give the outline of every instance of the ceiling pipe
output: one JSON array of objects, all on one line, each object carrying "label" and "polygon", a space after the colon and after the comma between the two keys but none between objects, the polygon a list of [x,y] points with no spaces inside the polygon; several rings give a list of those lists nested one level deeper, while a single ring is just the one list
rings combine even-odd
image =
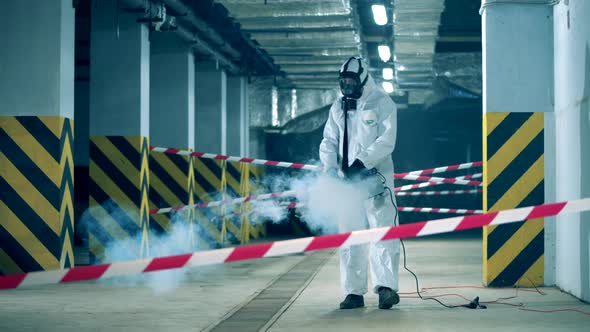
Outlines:
[{"label": "ceiling pipe", "polygon": [[182,25],[178,25],[178,28],[175,32],[184,40],[189,43],[198,44],[194,46],[201,48],[213,56],[215,60],[218,60],[220,64],[228,69],[231,74],[237,74],[241,72],[240,68],[236,65],[224,55],[212,48],[208,43],[203,40],[197,35],[188,30]]},{"label": "ceiling pipe", "polygon": [[[223,39],[219,34],[206,25],[206,23],[196,17],[189,8],[179,1],[169,0],[163,2],[178,13],[186,13],[186,17],[177,17],[177,26],[178,28],[174,31],[184,40],[189,43],[198,44],[193,47],[197,47],[207,52],[225,67],[233,74],[237,74],[245,71],[240,68],[227,56],[219,51],[197,34],[192,32],[193,29],[185,27],[186,22],[182,23],[178,21],[183,21],[182,18],[187,18],[191,17],[195,19],[195,23],[188,19],[189,23],[200,31],[205,33],[215,41],[217,37],[221,41],[218,46],[225,46],[225,48],[232,48],[229,51],[230,56],[235,53],[239,57],[240,53],[234,49],[227,43]],[[122,0],[127,6],[138,8],[145,8],[146,2],[143,0]],[[258,48],[255,48],[257,52],[260,52]],[[186,12],[182,10],[186,8]],[[249,39],[248,43],[252,43]]]},{"label": "ceiling pipe", "polygon": [[[233,58],[241,58],[241,53],[224,41],[226,40],[216,31],[210,28],[208,24],[194,14],[193,10],[185,5],[181,0],[161,0],[164,4],[172,9],[181,16],[176,17],[178,21],[190,23],[192,25],[200,32],[207,36],[223,50],[229,54]],[[255,50],[257,56],[264,61],[265,65],[270,69],[272,73],[278,73],[279,71],[278,67],[271,62],[270,58],[261,52],[257,45],[249,38],[244,38],[249,47]]]},{"label": "ceiling pipe", "polygon": [[[194,47],[198,47],[203,50],[210,54],[233,74],[240,72],[240,68],[237,66],[229,59],[223,54],[213,48],[212,46],[197,35],[193,33],[183,25],[177,23],[177,29],[173,31],[175,32],[184,40],[189,43],[198,44]],[[143,0],[122,0],[125,4],[131,7],[140,8],[145,8],[146,2]]]},{"label": "ceiling pipe", "polygon": [[240,52],[238,51],[229,44],[214,30],[209,27],[208,24],[203,21],[194,14],[192,10],[188,7],[180,0],[161,0],[166,6],[174,10],[179,16],[176,17],[177,21],[182,22],[195,27],[195,28],[209,39],[222,51],[230,55],[231,58],[236,59],[240,58]]}]

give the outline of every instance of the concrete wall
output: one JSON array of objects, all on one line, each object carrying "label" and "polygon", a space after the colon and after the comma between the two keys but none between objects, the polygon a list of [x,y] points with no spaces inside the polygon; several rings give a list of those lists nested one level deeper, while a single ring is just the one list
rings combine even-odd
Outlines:
[{"label": "concrete wall", "polygon": [[[554,49],[555,63],[555,118],[556,130],[555,134],[556,160],[556,200],[560,201],[590,197],[590,25],[590,1],[584,0],[563,1],[554,8],[554,35],[555,45]],[[590,301],[590,212],[589,213],[571,214],[557,217],[556,232],[556,283],[558,287],[586,301]]]},{"label": "concrete wall", "polygon": [[89,82],[83,81],[75,81],[75,136],[74,161],[76,166],[89,166],[89,117],[90,91]]}]

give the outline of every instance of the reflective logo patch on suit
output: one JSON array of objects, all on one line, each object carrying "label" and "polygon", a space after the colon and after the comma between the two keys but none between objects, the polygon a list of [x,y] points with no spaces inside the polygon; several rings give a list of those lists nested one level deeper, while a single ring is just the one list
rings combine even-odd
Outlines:
[{"label": "reflective logo patch on suit", "polygon": [[369,126],[373,126],[377,125],[378,119],[377,114],[373,111],[367,111],[362,113],[362,120],[365,125]]}]

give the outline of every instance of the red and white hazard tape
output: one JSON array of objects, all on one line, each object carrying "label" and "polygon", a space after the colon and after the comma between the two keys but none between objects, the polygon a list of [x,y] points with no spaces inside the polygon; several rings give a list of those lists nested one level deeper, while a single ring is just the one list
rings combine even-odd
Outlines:
[{"label": "red and white hazard tape", "polygon": [[[451,182],[432,181],[428,181],[430,182],[425,182],[414,184],[406,185],[394,188],[394,191],[397,193],[403,191],[433,186],[434,186],[443,184]],[[471,178],[481,177],[483,173],[477,173],[477,174],[462,176],[454,178],[449,178],[449,180],[465,181]]]},{"label": "red and white hazard tape", "polygon": [[462,214],[480,214],[484,212],[482,210],[466,209],[460,209],[438,208],[429,208],[409,207],[398,207],[398,211],[403,212],[410,212],[433,213],[439,213]]},{"label": "red and white hazard tape", "polygon": [[133,275],[149,272],[180,268],[226,263],[237,261],[305,252],[388,240],[408,238],[458,231],[486,226],[503,224],[567,213],[586,211],[590,210],[590,198],[541,205],[475,215],[448,218],[431,221],[406,224],[400,226],[377,228],[338,234],[304,238],[198,252],[164,257],[143,259],[134,261],[78,267],[69,269],[16,274],[0,276],[0,289],[18,288],[36,285],[64,283],[78,281],[103,279],[116,276]]},{"label": "red and white hazard tape", "polygon": [[456,190],[434,191],[423,191],[411,192],[401,191],[396,193],[395,195],[398,196],[412,196],[433,195],[448,195],[465,194],[469,194],[480,193],[483,191],[480,189],[474,189],[472,190]]},{"label": "red and white hazard tape", "polygon": [[483,173],[475,173],[477,174],[473,174],[462,176],[457,177],[455,178],[463,180],[467,179],[483,178]]},{"label": "red and white hazard tape", "polygon": [[[291,191],[279,192],[257,195],[253,195],[245,197],[235,198],[218,201],[171,207],[150,209],[149,211],[150,215],[177,212],[189,209],[198,208],[208,208],[217,207],[225,205],[229,205],[240,204],[255,201],[277,198],[292,197],[296,196],[296,191],[292,190]],[[400,187],[395,189],[396,192],[406,190],[446,183],[453,183],[450,181],[446,182],[430,182],[423,184],[418,184]],[[449,179],[444,180],[465,181],[465,179],[470,178],[480,177],[481,173]],[[396,195],[403,196],[399,193],[396,193]],[[443,192],[441,195],[447,194]],[[406,188],[404,189],[398,189],[400,188]]]},{"label": "red and white hazard tape", "polygon": [[[406,207],[398,206],[396,210],[403,212],[410,212],[433,213],[440,213],[463,214],[480,214],[484,212],[482,210],[464,209],[437,208],[428,208],[410,207]],[[300,208],[306,205],[296,202],[289,202],[291,203],[286,203],[282,205],[289,209]]]},{"label": "red and white hazard tape", "polygon": [[[182,211],[184,210],[196,208],[206,208],[217,207],[225,205],[232,205],[263,200],[276,198],[295,197],[297,192],[293,190],[290,191],[278,192],[268,194],[254,195],[249,196],[205,203],[199,203],[195,204],[164,208],[155,208],[149,210],[150,215]],[[396,192],[395,196],[408,196],[431,195],[441,195],[466,194],[482,192],[481,190],[476,189],[472,190],[458,190],[436,191],[412,192]],[[293,202],[294,203],[287,203],[288,205],[282,204],[288,208],[295,208],[297,203]],[[465,212],[468,213],[476,213],[478,212]],[[423,212],[421,211],[412,211],[415,212]],[[407,208],[410,209],[417,209],[415,208]],[[464,210],[467,211],[473,211],[471,210]]]},{"label": "red and white hazard tape", "polygon": [[171,256],[118,263],[114,263],[60,270],[28,273],[0,276],[0,289],[15,288],[36,285],[62,283],[77,281],[102,279],[115,276],[131,275],[149,272],[171,269],[214,264],[312,251],[394,239],[408,238],[457,231],[491,225],[496,225],[543,217],[553,216],[559,214],[586,211],[590,210],[590,198],[580,200],[542,205],[469,216],[458,217],[408,224],[395,227],[387,227],[330,235],[274,242]]},{"label": "red and white hazard tape", "polygon": [[435,177],[406,174],[407,175],[394,174],[394,179],[405,180],[412,180],[432,182],[437,182],[449,184],[469,185],[473,186],[477,186],[482,185],[480,181],[471,180],[458,178],[447,178]]},{"label": "red and white hazard tape", "polygon": [[150,209],[149,212],[150,215],[167,213],[172,212],[176,212],[196,208],[207,208],[218,207],[224,205],[229,205],[246,203],[254,201],[276,198],[287,197],[292,197],[296,195],[296,191],[292,190],[291,191],[279,192],[257,195],[252,195],[245,197],[236,198],[232,199],[227,199],[219,201],[207,202],[200,203],[189,205],[180,206],[163,208],[158,208]]},{"label": "red and white hazard tape", "polygon": [[220,160],[224,160],[232,162],[252,163],[252,164],[272,166],[290,168],[312,170],[322,170],[322,166],[296,163],[274,161],[259,159],[241,157],[229,156],[218,154],[214,154],[199,152],[194,152],[185,150],[157,147],[150,146],[150,150],[154,152],[159,152],[168,154],[172,154],[192,156],[209,159]]},{"label": "red and white hazard tape", "polygon": [[454,165],[440,167],[428,169],[414,171],[402,173],[399,173],[400,176],[411,175],[425,175],[445,172],[457,170],[473,168],[478,167],[483,165],[483,161],[478,161],[476,162],[472,162]]}]

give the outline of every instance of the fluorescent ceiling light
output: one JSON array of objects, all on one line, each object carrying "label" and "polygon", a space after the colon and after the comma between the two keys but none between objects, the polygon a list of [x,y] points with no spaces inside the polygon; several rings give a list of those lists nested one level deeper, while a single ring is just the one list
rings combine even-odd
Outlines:
[{"label": "fluorescent ceiling light", "polygon": [[379,57],[380,57],[382,61],[386,62],[390,60],[391,55],[389,46],[385,45],[379,45],[378,48]]},{"label": "fluorescent ceiling light", "polygon": [[394,90],[393,84],[390,82],[382,82],[382,86],[386,93],[392,93]]},{"label": "fluorescent ceiling light", "polygon": [[374,20],[376,24],[381,26],[387,24],[388,20],[385,7],[382,5],[372,5],[371,7],[373,15]]},{"label": "fluorescent ceiling light", "polygon": [[392,80],[393,78],[393,69],[391,68],[384,68],[383,67],[382,72],[383,79],[388,80]]}]

